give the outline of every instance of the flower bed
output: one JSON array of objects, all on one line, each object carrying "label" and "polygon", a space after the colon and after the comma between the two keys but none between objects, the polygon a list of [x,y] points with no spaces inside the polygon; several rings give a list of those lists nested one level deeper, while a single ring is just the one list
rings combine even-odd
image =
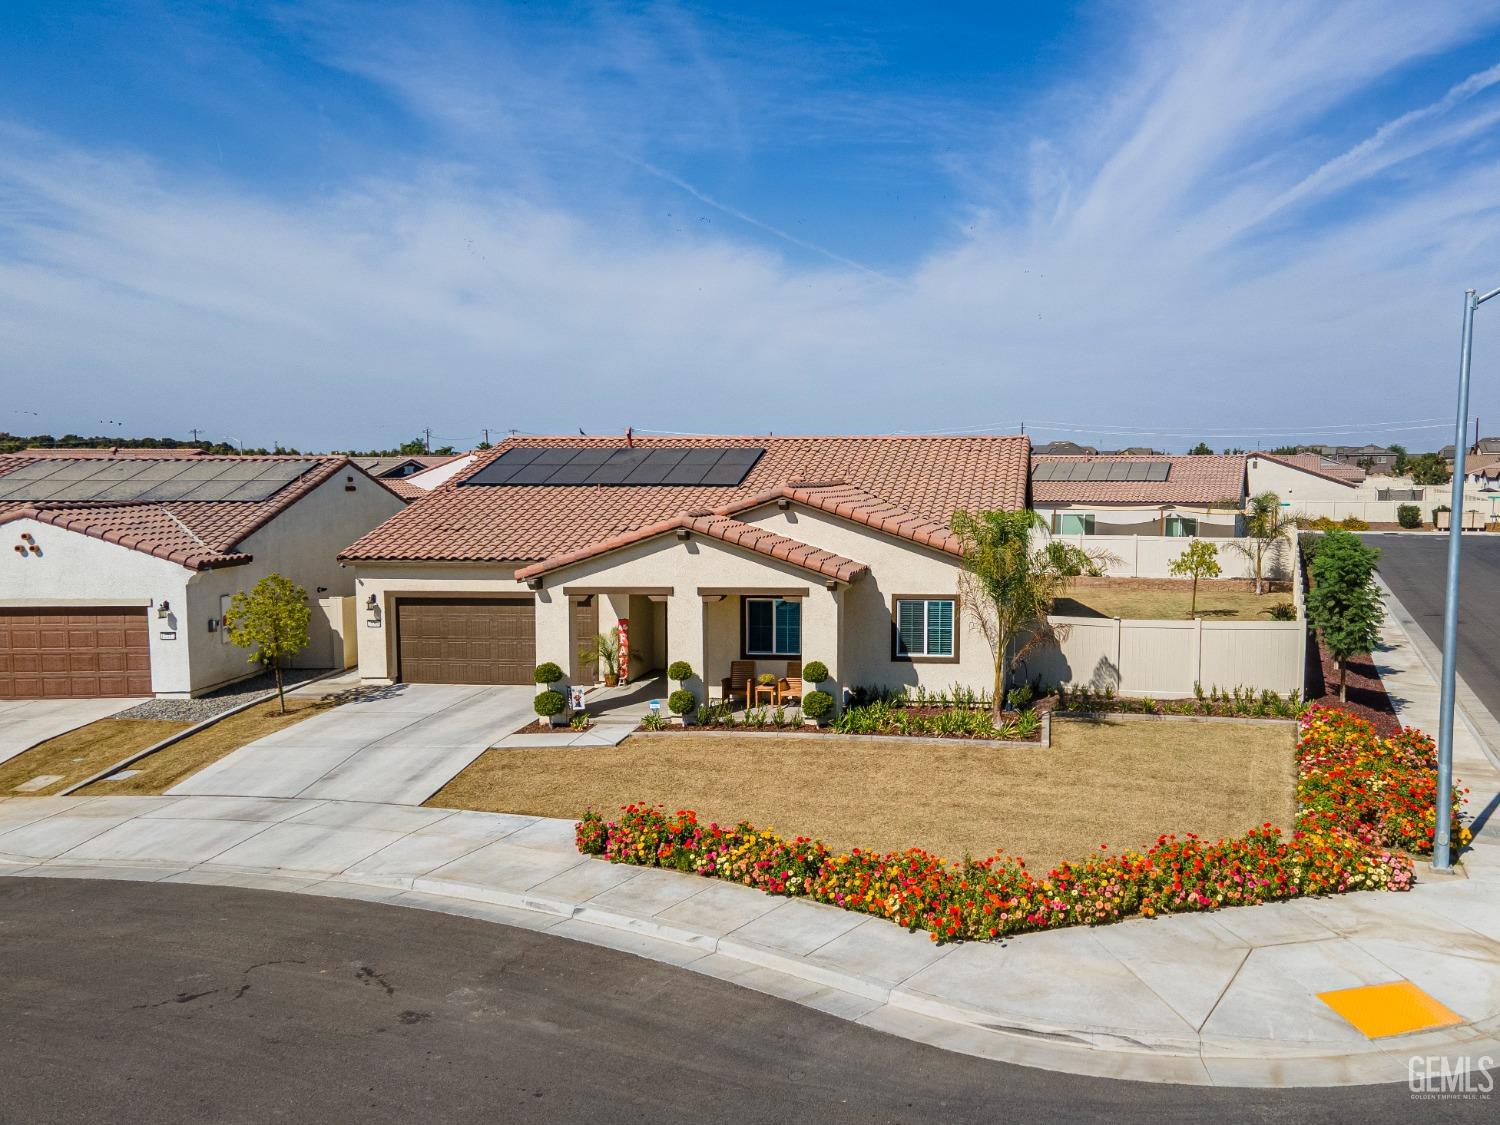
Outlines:
[{"label": "flower bed", "polygon": [[[851,705],[825,726],[804,726],[800,710],[793,707],[758,707],[737,714],[731,705],[717,702],[702,704],[693,718],[693,729],[744,732],[794,730],[833,735],[856,735],[1040,742],[1043,721],[1035,709],[1009,710],[1002,713],[998,724],[987,707],[874,699],[871,703]],[[644,731],[679,730],[684,728],[667,726],[665,721],[647,718],[638,729]]]},{"label": "flower bed", "polygon": [[[591,812],[576,824],[578,850],[622,863],[661,867],[721,878],[773,893],[813,899],[928,931],[936,941],[995,938],[1014,933],[1116,921],[1128,916],[1197,911],[1350,890],[1406,890],[1415,880],[1411,854],[1430,854],[1433,829],[1434,755],[1431,740],[1413,730],[1391,740],[1380,739],[1368,723],[1344,713],[1313,706],[1303,718],[1298,746],[1298,828],[1287,838],[1268,824],[1234,838],[1209,842],[1193,836],[1164,835],[1144,853],[1128,852],[1061,864],[1042,875],[1029,872],[1023,860],[1002,854],[952,863],[919,849],[881,854],[859,850],[836,854],[812,838],[786,838],[744,823],[732,828],[699,824],[694,812],[632,804],[613,822]],[[1457,821],[1464,791],[1456,790],[1454,836],[1463,844],[1469,837]]]}]

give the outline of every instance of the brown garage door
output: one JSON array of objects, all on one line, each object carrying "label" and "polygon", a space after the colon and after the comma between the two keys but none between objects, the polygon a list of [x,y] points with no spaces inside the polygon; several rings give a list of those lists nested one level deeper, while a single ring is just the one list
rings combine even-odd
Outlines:
[{"label": "brown garage door", "polygon": [[152,694],[147,615],[145,608],[92,608],[87,609],[28,609],[0,608],[0,698],[68,698],[146,696]]},{"label": "brown garage door", "polygon": [[403,600],[397,602],[397,637],[400,679],[409,682],[474,684],[530,684],[535,664],[534,605],[530,600],[455,599]]}]

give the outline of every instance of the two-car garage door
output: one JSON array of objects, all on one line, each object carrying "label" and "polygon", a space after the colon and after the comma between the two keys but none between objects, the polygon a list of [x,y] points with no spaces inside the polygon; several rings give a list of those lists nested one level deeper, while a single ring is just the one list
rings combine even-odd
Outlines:
[{"label": "two-car garage door", "polygon": [[147,611],[143,608],[87,608],[0,608],[0,698],[20,699],[148,696],[152,694]]},{"label": "two-car garage door", "polygon": [[407,682],[474,684],[531,684],[535,662],[535,638],[534,603],[529,599],[445,599],[398,600],[396,607],[399,678]]}]

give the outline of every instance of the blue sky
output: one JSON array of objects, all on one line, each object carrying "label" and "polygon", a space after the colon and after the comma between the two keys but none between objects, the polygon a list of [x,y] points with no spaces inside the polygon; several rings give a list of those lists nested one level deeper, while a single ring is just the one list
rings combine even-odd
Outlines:
[{"label": "blue sky", "polygon": [[[1500,284],[1500,5],[1471,3],[958,5],[260,4],[52,3],[0,7],[0,430],[186,434],[315,447],[391,444],[427,426],[439,441],[468,444],[511,427],[524,431],[901,432],[969,430],[1184,448],[1202,435],[1216,446],[1380,437],[1430,449],[1449,441],[1461,290]],[[1500,432],[1500,326],[1480,315],[1474,409]]]}]

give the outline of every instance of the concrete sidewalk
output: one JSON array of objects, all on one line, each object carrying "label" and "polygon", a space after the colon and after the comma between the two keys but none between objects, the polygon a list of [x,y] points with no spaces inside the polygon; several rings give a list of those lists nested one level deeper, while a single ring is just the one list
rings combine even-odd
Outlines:
[{"label": "concrete sidewalk", "polygon": [[[0,874],[203,882],[360,898],[470,915],[618,948],[765,991],[901,1036],[970,1054],[1082,1074],[1177,1083],[1244,1085],[1326,1085],[1403,1080],[1412,1054],[1500,1057],[1500,881],[1493,868],[1403,894],[1362,894],[1023,936],[1000,944],[938,945],[882,920],[679,873],[610,864],[575,852],[572,822],[519,816],[322,800],[194,797],[11,798],[0,802]],[[1316,998],[1322,990],[1409,979],[1465,1018],[1461,1027],[1371,1042]]]}]

